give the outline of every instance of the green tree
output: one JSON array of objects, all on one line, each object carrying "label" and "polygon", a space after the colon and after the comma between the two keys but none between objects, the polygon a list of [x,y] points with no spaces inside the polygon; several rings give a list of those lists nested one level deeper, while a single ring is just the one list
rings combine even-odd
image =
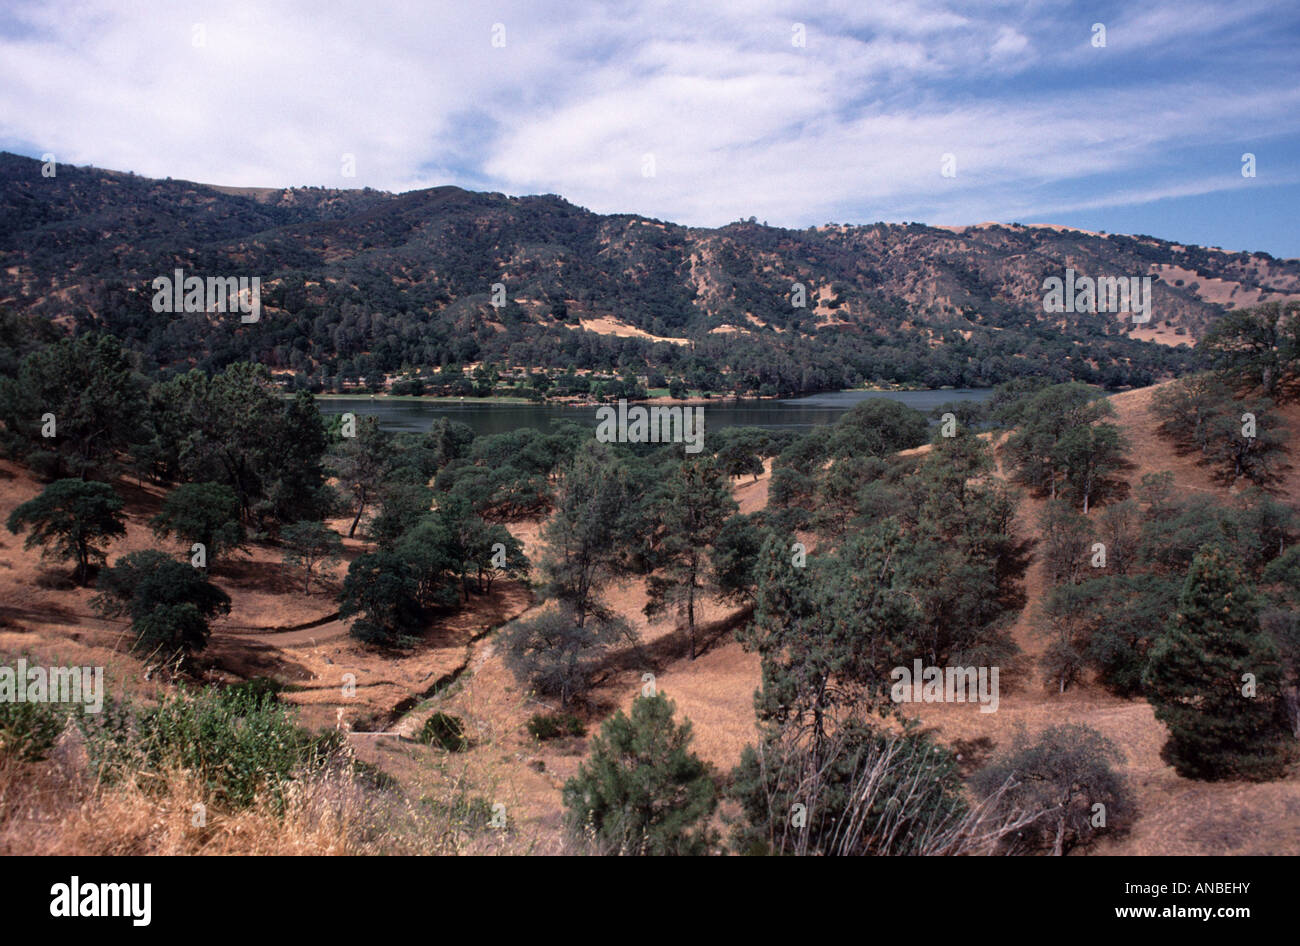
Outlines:
[{"label": "green tree", "polygon": [[715,540],[711,558],[713,573],[712,579],[722,597],[733,602],[752,603],[756,586],[755,568],[765,537],[758,524],[756,516],[736,513],[725,521]]},{"label": "green tree", "polygon": [[612,615],[601,595],[602,585],[625,572],[626,553],[634,540],[627,525],[629,514],[635,511],[638,504],[632,492],[627,472],[603,445],[592,443],[583,448],[564,469],[556,492],[555,511],[543,531],[547,551],[542,560],[546,593],[570,608],[579,627],[583,627],[591,617],[606,621]]},{"label": "green tree", "polygon": [[630,718],[620,710],[603,724],[600,734],[592,738],[590,758],[565,785],[563,794],[569,827],[577,837],[589,837],[603,854],[656,856],[709,854],[716,841],[706,822],[717,806],[716,788],[708,765],[691,752],[692,731],[690,722],[673,723],[674,704],[661,694],[651,697],[639,696],[632,703]]},{"label": "green tree", "polygon": [[[1056,498],[1063,481],[1063,474],[1067,469],[1062,452],[1067,450],[1067,435],[1079,428],[1088,427],[1115,412],[1108,400],[1096,398],[1094,390],[1078,382],[1052,386],[1033,393],[1003,412],[1002,416],[1018,424],[1017,428],[1008,439],[1006,449],[1018,480],[1036,490]],[[1075,443],[1068,451],[1072,456],[1090,445],[1085,441]]]},{"label": "green tree", "polygon": [[383,485],[379,494],[379,511],[369,525],[369,534],[379,546],[390,547],[417,525],[433,506],[433,490],[423,483],[394,477]]},{"label": "green tree", "polygon": [[136,639],[134,647],[140,651],[160,654],[163,659],[184,658],[206,647],[210,631],[209,622],[215,615],[230,613],[230,599],[221,589],[210,583],[202,570],[176,560],[160,551],[151,549],[131,553],[118,559],[99,577],[94,605],[105,616],[130,615]]},{"label": "green tree", "polygon": [[264,365],[236,361],[214,376],[195,369],[154,385],[149,394],[150,415],[154,436],[144,459],[160,474],[196,482],[220,482],[230,487],[239,499],[242,519],[249,523],[270,518],[283,522],[327,516],[332,497],[325,483],[321,459],[326,443],[325,424],[307,392],[286,400]]},{"label": "green tree", "polygon": [[1093,536],[1089,520],[1061,500],[1051,500],[1044,504],[1039,516],[1041,555],[1048,579],[1053,585],[1078,583],[1089,569]]},{"label": "green tree", "polygon": [[1076,426],[1065,432],[1058,442],[1053,452],[1054,461],[1064,470],[1064,487],[1082,506],[1082,511],[1086,515],[1093,500],[1113,492],[1122,484],[1115,476],[1125,464],[1126,441],[1117,426],[1107,423]]},{"label": "green tree", "polygon": [[1217,376],[1203,374],[1180,380],[1157,391],[1154,403],[1161,430],[1183,452],[1199,451],[1201,463],[1214,467],[1217,478],[1232,484],[1243,476],[1262,486],[1276,479],[1279,466],[1285,462],[1285,425],[1272,409],[1273,401],[1267,398],[1244,400],[1236,398],[1230,388]]},{"label": "green tree", "polygon": [[218,483],[190,483],[181,485],[168,493],[164,499],[161,512],[150,521],[154,532],[159,538],[178,537],[189,549],[195,542],[203,545],[207,562],[215,562],[224,552],[243,546],[244,536],[238,497],[228,486]]},{"label": "green tree", "polygon": [[647,616],[653,618],[673,607],[686,618],[690,645],[690,659],[694,660],[697,652],[696,629],[696,599],[703,593],[717,591],[708,554],[728,518],[738,508],[723,477],[711,459],[684,462],[677,467],[656,503],[658,511],[657,556],[661,569],[647,581],[648,601],[644,609]]},{"label": "green tree", "polygon": [[1258,387],[1266,397],[1275,398],[1300,372],[1300,301],[1272,301],[1250,308],[1231,311],[1219,318],[1197,344],[1197,350],[1206,354],[1212,366],[1224,379],[1241,386]]},{"label": "green tree", "polygon": [[342,560],[343,546],[341,538],[322,522],[300,521],[284,527],[281,531],[280,538],[284,547],[283,562],[289,566],[302,568],[304,573],[304,594],[309,593],[310,581],[314,571],[334,567]]},{"label": "green tree", "polygon": [[889,398],[869,398],[858,403],[843,415],[832,427],[828,447],[830,454],[837,457],[885,456],[900,450],[921,446],[929,439],[928,421],[923,413]]},{"label": "green tree", "polygon": [[344,437],[330,458],[331,468],[345,494],[351,498],[355,513],[348,531],[349,539],[353,536],[367,507],[378,493],[393,464],[394,458],[391,437],[379,427],[377,418],[369,416],[359,419],[355,437]]},{"label": "green tree", "polygon": [[[126,450],[140,435],[144,420],[145,386],[118,340],[110,335],[90,333],[39,348],[23,357],[16,376],[0,378],[0,418],[3,422],[3,438],[13,450],[44,477],[76,476],[83,479],[112,470],[116,452]],[[53,436],[45,436],[52,421]]]},{"label": "green tree", "polygon": [[340,617],[356,617],[348,632],[362,642],[390,646],[397,645],[419,630],[422,620],[418,583],[414,568],[396,552],[381,549],[358,557],[351,563],[340,593]]},{"label": "green tree", "polygon": [[7,521],[9,532],[16,534],[25,527],[31,528],[23,547],[45,546],[43,555],[76,562],[76,580],[84,584],[88,578],[91,566],[105,561],[107,546],[112,539],[126,534],[121,514],[122,502],[109,484],[62,478],[47,486],[40,495],[20,505],[12,511]]},{"label": "green tree", "polygon": [[895,564],[902,535],[897,523],[887,519],[869,532],[852,537],[837,554],[812,556],[803,566],[798,565],[790,541],[769,535],[759,556],[757,592],[753,622],[737,631],[741,644],[761,657],[761,687],[755,696],[756,715],[764,725],[775,728],[790,728],[811,733],[814,756],[837,720],[851,716],[862,706],[883,702],[890,670],[910,659],[917,642],[911,633],[918,617],[912,598],[896,579]]},{"label": "green tree", "polygon": [[1170,731],[1161,756],[1184,777],[1206,779],[1241,778],[1262,779],[1280,776],[1286,761],[1280,687],[1281,670],[1275,645],[1261,632],[1258,615],[1260,602],[1238,564],[1221,546],[1207,546],[1198,552],[1187,575],[1175,614],[1151,650],[1143,685],[1158,717]]}]

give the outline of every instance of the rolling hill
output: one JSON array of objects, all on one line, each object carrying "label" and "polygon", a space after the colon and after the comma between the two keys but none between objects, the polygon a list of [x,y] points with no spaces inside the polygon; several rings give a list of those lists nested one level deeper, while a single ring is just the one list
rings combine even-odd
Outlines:
[{"label": "rolling hill", "polygon": [[[394,194],[371,190],[230,188],[148,178],[90,167],[61,166],[48,178],[36,160],[0,153],[0,305],[80,327],[108,329],[141,353],[149,367],[219,366],[248,358],[297,374],[300,386],[484,361],[534,368],[658,372],[707,390],[791,394],[881,381],[925,385],[986,385],[1030,373],[1124,388],[1179,374],[1190,364],[1189,344],[1227,308],[1300,295],[1300,261],[1056,227],[988,224],[958,228],[884,223],[788,230],[743,220],[717,229],[692,228],[632,215],[598,215],[552,195],[516,197],[444,187]],[[1136,329],[1123,313],[1044,313],[1042,280],[1070,269],[1094,276],[1152,276],[1153,321]],[[178,269],[206,276],[259,276],[263,318],[253,325],[213,313],[156,313],[150,280]],[[504,305],[492,305],[493,286],[504,289]],[[794,284],[802,285],[805,305],[795,306]]]}]

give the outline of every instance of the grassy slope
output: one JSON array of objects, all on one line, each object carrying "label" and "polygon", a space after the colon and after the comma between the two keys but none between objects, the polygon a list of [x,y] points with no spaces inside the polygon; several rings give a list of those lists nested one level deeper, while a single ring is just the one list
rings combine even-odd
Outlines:
[{"label": "grassy slope", "polygon": [[[334,725],[341,709],[348,724],[381,717],[413,694],[426,694],[437,680],[464,667],[456,682],[435,697],[419,700],[392,729],[410,736],[435,709],[463,716],[474,746],[464,755],[440,758],[425,748],[383,737],[353,737],[357,753],[397,775],[413,799],[442,790],[457,779],[471,782],[488,800],[505,804],[523,850],[555,851],[562,845],[560,789],[586,753],[585,738],[538,744],[525,732],[527,717],[543,709],[507,671],[490,636],[472,645],[471,640],[530,607],[528,589],[507,582],[469,611],[452,616],[431,628],[424,643],[402,657],[380,656],[353,645],[338,622],[282,635],[257,634],[248,628],[304,623],[326,616],[334,607],[326,589],[306,595],[273,548],[253,547],[250,559],[216,571],[213,578],[235,598],[235,613],[217,626],[205,663],[207,676],[220,679],[270,673],[303,688],[291,695],[310,725]],[[1119,699],[1090,684],[1062,695],[1044,688],[1029,660],[1003,670],[1001,709],[987,715],[968,705],[925,705],[920,718],[973,763],[1007,742],[1020,724],[1031,733],[1053,723],[1072,720],[1096,727],[1122,747],[1138,796],[1140,819],[1129,836],[1101,844],[1100,852],[1117,854],[1286,853],[1300,852],[1300,777],[1267,784],[1199,783],[1181,779],[1158,758],[1165,734],[1145,701]],[[698,752],[725,772],[754,735],[751,697],[758,683],[758,662],[731,638],[733,609],[709,602],[702,611],[707,646],[698,661],[687,661],[685,635],[670,621],[650,623],[643,617],[644,582],[631,581],[610,590],[609,600],[641,634],[641,648],[620,653],[609,660],[589,726],[634,698],[647,671],[694,724]],[[147,697],[158,684],[144,680],[142,663],[124,652],[121,626],[88,618],[90,590],[54,588],[61,570],[40,565],[35,552],[22,552],[22,538],[0,532],[0,651],[41,655],[51,662],[106,664],[109,678]],[[1132,442],[1132,484],[1148,471],[1173,470],[1178,489],[1229,492],[1157,436],[1150,408],[1153,388],[1115,396],[1118,420]],[[110,557],[155,544],[145,524],[160,503],[157,491],[118,483],[128,503],[128,536],[113,547]],[[1030,615],[1045,589],[1037,561],[1026,577],[1030,602],[1012,632],[1028,656],[1038,654],[1042,643],[1030,633]],[[40,490],[24,470],[0,463],[0,514]],[[769,476],[735,482],[734,493],[744,512],[765,506]],[[539,550],[538,522],[513,526],[534,561]],[[1021,508],[1021,528],[1031,532],[1041,501],[1030,498]],[[1280,495],[1300,498],[1300,469],[1291,469]],[[1284,410],[1292,444],[1300,433],[1300,405]],[[357,698],[343,698],[339,683],[346,672],[357,674]],[[350,557],[361,543],[348,542]]]}]

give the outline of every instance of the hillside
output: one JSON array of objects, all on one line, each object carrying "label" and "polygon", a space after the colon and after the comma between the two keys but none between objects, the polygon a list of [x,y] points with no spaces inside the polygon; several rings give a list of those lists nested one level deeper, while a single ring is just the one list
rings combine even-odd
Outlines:
[{"label": "hillside", "polygon": [[[758,659],[735,642],[731,632],[746,613],[710,600],[701,607],[703,654],[688,660],[685,633],[673,620],[647,621],[645,580],[632,578],[608,589],[608,601],[637,631],[640,644],[610,653],[585,713],[589,736],[538,742],[525,729],[529,717],[550,704],[533,696],[507,668],[492,631],[535,606],[532,594],[516,582],[503,582],[472,607],[434,622],[418,645],[399,655],[359,645],[332,612],[332,597],[347,562],[308,596],[271,547],[254,544],[248,557],[223,566],[212,576],[235,600],[232,615],[215,623],[212,644],[199,658],[196,673],[206,681],[227,683],[266,675],[291,686],[284,694],[311,727],[344,727],[355,754],[397,779],[406,798],[445,805],[449,792],[486,798],[510,811],[512,830],[508,836],[478,838],[475,850],[564,851],[560,789],[588,752],[590,735],[614,709],[629,706],[648,672],[694,726],[696,750],[725,774],[755,735],[752,695],[759,682]],[[983,715],[973,705],[929,704],[918,707],[921,723],[958,752],[967,771],[1007,745],[1021,725],[1031,734],[1063,721],[1088,724],[1112,739],[1124,754],[1123,771],[1133,780],[1139,813],[1133,830],[1096,848],[1105,854],[1226,854],[1294,852],[1300,844],[1300,802],[1295,775],[1272,783],[1197,782],[1182,778],[1158,757],[1166,732],[1144,699],[1118,697],[1087,679],[1063,694],[1044,686],[1032,659],[1004,667],[1000,711]],[[140,660],[126,653],[125,627],[89,616],[89,589],[75,589],[8,534],[0,538],[6,565],[0,575],[0,649],[46,659],[105,664],[114,686],[148,699],[161,691]],[[41,843],[50,850],[115,851],[325,851],[344,844],[345,829],[304,828],[295,821],[280,840],[271,826],[241,836],[237,821],[221,822],[213,840],[177,829],[160,836],[119,826],[114,806],[126,806],[133,826],[150,824],[152,801],[115,796],[66,811],[52,797],[34,805],[45,821],[11,817],[0,825],[0,849]],[[1115,395],[1116,422],[1130,439],[1132,464],[1124,478],[1134,486],[1146,472],[1173,471],[1175,492],[1210,492],[1226,501],[1232,492],[1155,433],[1151,388]],[[159,491],[122,481],[116,486],[127,500],[128,534],[110,549],[110,558],[149,545],[146,521],[158,508]],[[462,717],[472,744],[466,753],[449,756],[411,740],[435,711]],[[1032,619],[1046,591],[1042,563],[1035,558],[1024,579],[1028,600],[1011,633],[1027,658],[1040,654],[1043,642],[1032,633]],[[41,486],[20,466],[0,464],[0,514],[39,492]],[[732,480],[732,493],[743,512],[766,507],[771,467],[763,475]],[[510,525],[530,558],[540,557],[539,522],[526,520]],[[1043,500],[1025,496],[1017,513],[1019,531],[1034,536]],[[1300,481],[1293,447],[1292,465],[1278,491],[1294,505]],[[1300,431],[1300,405],[1280,410],[1291,445]],[[995,443],[998,477],[1004,476],[1003,439]],[[345,695],[338,684],[354,673],[356,695]],[[349,540],[346,559],[363,550],[366,543]]]},{"label": "hillside", "polygon": [[[338,382],[481,361],[524,367],[654,371],[706,390],[795,393],[881,382],[983,386],[1030,373],[1119,387],[1149,384],[1187,369],[1189,344],[1228,308],[1300,295],[1300,261],[1174,244],[1152,238],[1014,225],[936,227],[913,223],[780,229],[750,221],[704,230],[636,216],[595,214],[555,196],[513,197],[442,187],[395,195],[371,190],[225,188],[64,165],[48,178],[34,159],[0,153],[0,306],[120,335],[152,366],[221,366],[238,359],[255,359],[318,390]],[[150,280],[179,268],[189,275],[260,277],[263,318],[254,324],[208,313],[154,313]],[[1125,313],[1044,313],[1042,281],[1069,268],[1083,275],[1153,277],[1153,321],[1135,329]],[[493,284],[504,286],[504,305],[492,305]],[[797,282],[807,297],[800,308],[791,295]]]}]

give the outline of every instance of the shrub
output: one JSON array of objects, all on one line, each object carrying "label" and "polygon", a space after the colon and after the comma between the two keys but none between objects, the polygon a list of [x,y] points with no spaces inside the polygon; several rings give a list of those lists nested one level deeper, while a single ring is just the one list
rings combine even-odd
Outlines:
[{"label": "shrub", "polygon": [[[0,758],[14,757],[27,761],[36,761],[42,759],[54,744],[63,728],[64,720],[57,703],[41,702],[13,702],[6,700],[0,702]],[[26,686],[25,681],[18,680],[15,685]]]},{"label": "shrub", "polygon": [[105,616],[130,615],[136,638],[133,649],[146,653],[160,653],[165,660],[177,656],[185,657],[206,647],[209,634],[209,620],[218,614],[229,614],[231,600],[222,590],[209,582],[203,571],[175,560],[154,548],[131,553],[116,560],[113,566],[100,576],[97,586],[100,592],[91,602]]},{"label": "shrub", "polygon": [[85,727],[89,755],[105,778],[113,780],[136,771],[158,773],[177,768],[188,770],[203,787],[207,800],[233,810],[252,806],[259,798],[269,799],[275,808],[282,806],[290,782],[325,765],[341,749],[341,736],[333,729],[317,736],[296,725],[288,707],[277,702],[272,693],[242,686],[220,690],[210,687],[195,691],[181,687],[155,707],[133,713],[127,704],[106,705],[102,719],[89,719]]},{"label": "shrub", "polygon": [[423,743],[437,746],[449,752],[461,752],[468,748],[469,742],[464,733],[463,721],[458,717],[440,712],[436,712],[426,722],[419,733],[418,740]]},{"label": "shrub", "polygon": [[[1133,802],[1128,779],[1112,767],[1124,761],[1122,755],[1112,742],[1090,727],[1074,724],[1049,727],[1031,744],[1022,733],[1017,735],[1012,747],[974,775],[972,783],[980,797],[990,797],[1010,781],[1011,787],[1002,794],[998,806],[1008,810],[1023,810],[1037,815],[1032,822],[1008,838],[1008,843],[1062,855],[1075,846],[1093,839],[1098,828],[1121,828],[1132,814]],[[1098,824],[1099,813],[1105,819]]]},{"label": "shrub", "polygon": [[529,733],[539,740],[544,741],[565,736],[582,736],[586,734],[586,726],[580,718],[572,714],[560,713],[558,714],[536,714],[529,719],[527,726]]},{"label": "shrub", "polygon": [[789,731],[774,733],[758,747],[747,746],[734,773],[732,794],[741,804],[745,820],[735,831],[734,843],[741,853],[816,856],[865,856],[951,853],[961,837],[979,833],[965,828],[978,826],[968,815],[956,762],[951,752],[924,734],[884,732],[853,718],[823,741],[801,739]]}]

